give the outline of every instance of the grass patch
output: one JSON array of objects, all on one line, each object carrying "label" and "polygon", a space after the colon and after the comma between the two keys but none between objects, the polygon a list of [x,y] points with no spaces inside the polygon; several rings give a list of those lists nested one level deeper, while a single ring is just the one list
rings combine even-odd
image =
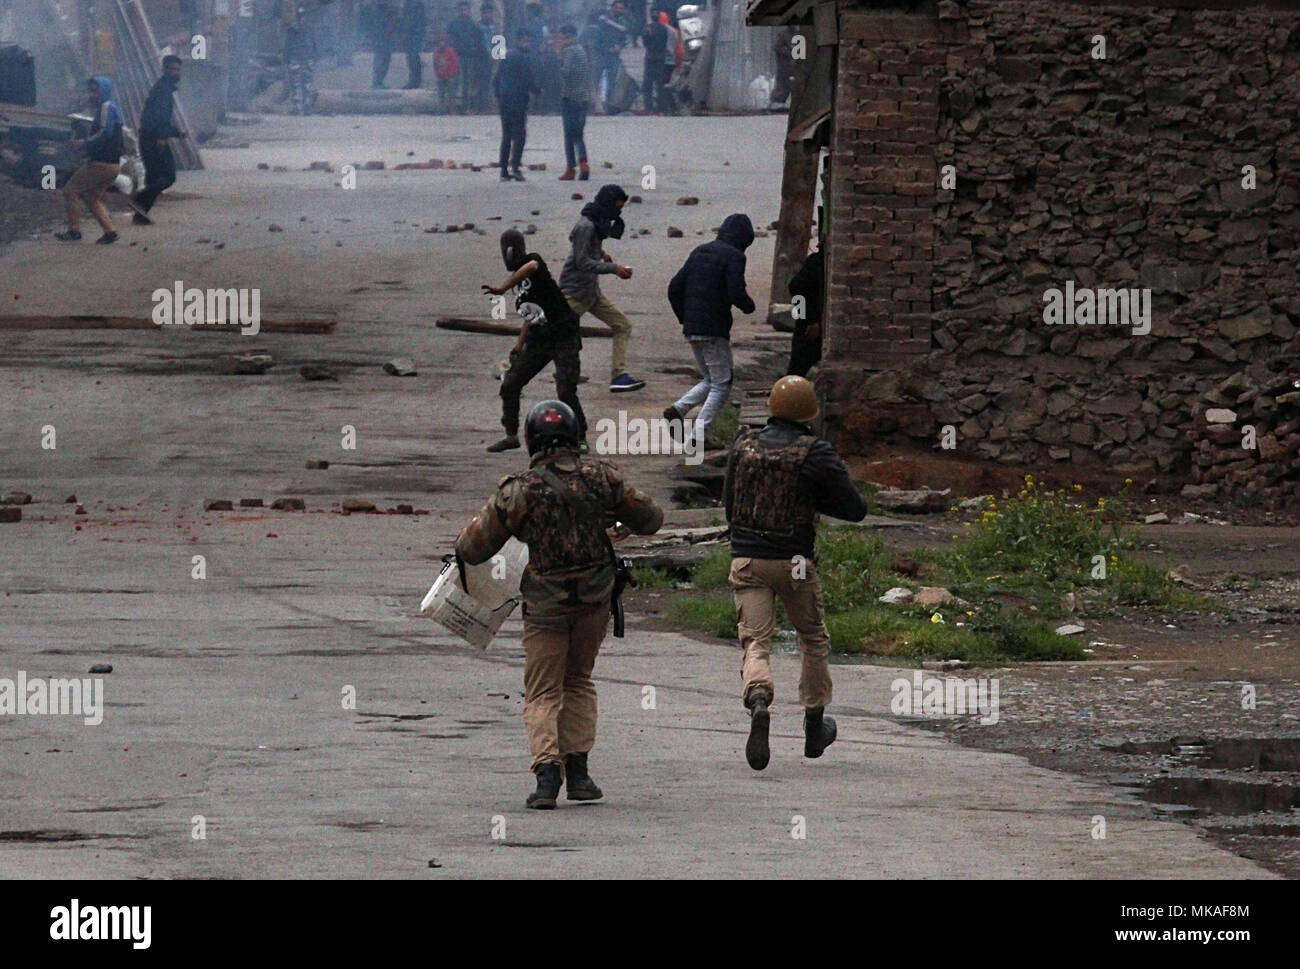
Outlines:
[{"label": "grass patch", "polygon": [[693,566],[691,574],[691,581],[698,589],[705,590],[729,589],[729,576],[731,561],[729,549],[721,548],[713,551]]},{"label": "grass patch", "polygon": [[673,598],[668,611],[672,619],[682,625],[709,635],[734,639],[737,634],[737,617],[735,608],[730,596],[717,594],[707,595],[687,594]]},{"label": "grass patch", "polygon": [[[817,539],[817,561],[832,648],[838,652],[924,658],[962,659],[978,663],[1086,658],[1082,643],[1056,634],[1053,627],[1066,613],[1062,597],[1071,592],[1087,610],[1131,605],[1158,610],[1196,610],[1214,607],[1214,601],[1173,581],[1158,567],[1133,557],[1137,529],[1124,529],[1126,495],[1085,507],[1064,490],[1046,491],[1026,475],[1025,487],[1008,502],[991,501],[962,536],[946,549],[911,551],[924,578],[906,578],[892,571],[893,552],[877,534],[850,527],[823,527]],[[692,582],[701,592],[677,596],[669,610],[678,623],[711,634],[735,639],[735,610],[728,589],[730,553],[718,549],[692,569]],[[880,604],[877,600],[890,586],[943,586],[968,604],[951,603],[932,610],[921,606]]]},{"label": "grass patch", "polygon": [[672,589],[683,580],[680,575],[662,567],[648,567],[638,565],[634,569],[636,588],[650,590]]},{"label": "grass patch", "polygon": [[729,448],[735,439],[740,427],[740,410],[738,405],[728,404],[719,411],[710,425],[706,437],[707,443],[725,448]]}]

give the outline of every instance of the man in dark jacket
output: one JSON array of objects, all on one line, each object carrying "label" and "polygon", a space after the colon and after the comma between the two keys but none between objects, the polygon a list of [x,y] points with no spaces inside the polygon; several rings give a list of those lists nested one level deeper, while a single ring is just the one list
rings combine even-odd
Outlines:
[{"label": "man in dark jacket", "polygon": [[821,587],[813,561],[816,519],[819,513],[854,522],[863,520],[868,509],[833,446],[818,437],[809,424],[819,413],[813,385],[800,376],[785,376],[775,383],[769,398],[769,423],[759,432],[742,431],[732,448],[724,481],[723,498],[731,533],[732,564],[730,574],[738,616],[738,633],[744,651],[742,663],[743,703],[751,712],[751,727],[746,749],[747,762],[755,771],[765,769],[770,757],[768,738],[774,684],[769,665],[770,643],[774,628],[774,600],[779,596],[796,633],[803,660],[798,695],[804,708],[805,757],[816,758],[836,739],[836,723],[823,713],[833,694],[828,665],[829,639],[824,620]]},{"label": "man in dark jacket", "polygon": [[470,16],[470,3],[463,0],[457,6],[458,14],[447,23],[446,32],[460,61],[460,113],[481,107],[483,78],[486,70],[490,72],[490,54],[479,27]]},{"label": "man in dark jacket", "polygon": [[373,53],[372,72],[372,89],[384,89],[398,28],[398,12],[391,0],[374,0],[363,14],[365,18],[365,34]]},{"label": "man in dark jacket", "polygon": [[614,86],[617,81],[622,63],[621,54],[628,40],[625,18],[626,8],[622,0],[613,0],[608,11],[599,17],[596,34],[598,74],[598,83],[602,102],[608,102],[614,93]]},{"label": "man in dark jacket", "polygon": [[667,79],[664,68],[668,45],[673,42],[673,37],[667,26],[659,20],[659,12],[657,8],[652,13],[652,20],[642,29],[642,37],[645,54],[643,72],[642,94],[645,110],[648,114],[658,111],[662,112],[665,108],[664,85]]},{"label": "man in dark jacket", "polygon": [[95,76],[87,82],[86,95],[94,114],[90,138],[84,141],[74,140],[70,146],[75,150],[84,148],[87,158],[68,180],[64,188],[67,223],[67,230],[56,234],[56,238],[66,241],[76,241],[82,238],[79,227],[81,214],[79,196],[85,194],[90,210],[104,231],[96,243],[111,244],[119,239],[101,195],[113,184],[120,170],[123,147],[123,116],[113,97],[113,84],[106,76]]},{"label": "man in dark jacket", "polygon": [[809,255],[800,269],[787,286],[794,302],[795,329],[792,336],[791,351],[787,374],[806,377],[810,369],[821,359],[822,347],[822,320],[824,296],[824,257],[821,248]]},{"label": "man in dark jacket", "polygon": [[746,214],[732,214],[725,219],[714,241],[697,247],[670,282],[668,289],[669,301],[693,352],[702,379],[675,403],[664,410],[663,414],[678,441],[683,439],[683,422],[696,406],[704,404],[695,423],[693,443],[695,449],[704,448],[708,428],[728,399],[732,380],[732,357],[730,339],[733,306],[746,314],[755,312],[755,305],[745,286],[746,250],[755,238],[752,223]]},{"label": "man in dark jacket", "polygon": [[419,89],[422,85],[422,65],[421,56],[426,28],[426,13],[423,0],[405,0],[401,15],[400,29],[403,49],[408,67],[408,80],[403,89]]},{"label": "man in dark jacket", "polygon": [[130,205],[135,211],[131,221],[138,225],[148,225],[153,223],[147,215],[161,193],[176,181],[175,160],[167,139],[185,137],[173,122],[174,97],[181,75],[182,59],[175,55],[167,55],[162,62],[162,75],[150,90],[141,113],[139,139],[140,154],[145,168],[146,185],[130,199]]},{"label": "man in dark jacket", "polygon": [[498,101],[502,130],[499,157],[500,180],[525,181],[520,167],[526,138],[526,121],[530,96],[540,92],[534,77],[534,68],[531,53],[531,34],[526,28],[517,31],[515,47],[509,51],[493,79],[493,91]]}]

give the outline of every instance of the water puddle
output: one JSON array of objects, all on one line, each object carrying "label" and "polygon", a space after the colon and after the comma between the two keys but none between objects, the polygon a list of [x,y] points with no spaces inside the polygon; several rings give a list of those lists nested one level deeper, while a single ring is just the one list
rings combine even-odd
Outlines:
[{"label": "water puddle", "polygon": [[1205,769],[1300,772],[1300,738],[1219,739],[1209,740],[1202,737],[1183,736],[1160,742],[1126,742],[1117,746],[1102,748],[1111,752],[1133,755],[1159,755],[1173,757],[1187,766]]},{"label": "water puddle", "polygon": [[1187,777],[1160,777],[1149,780],[1142,794],[1143,799],[1157,804],[1168,814],[1186,814],[1199,817],[1244,815],[1262,812],[1289,812],[1300,806],[1300,785],[1277,785],[1219,778]]}]

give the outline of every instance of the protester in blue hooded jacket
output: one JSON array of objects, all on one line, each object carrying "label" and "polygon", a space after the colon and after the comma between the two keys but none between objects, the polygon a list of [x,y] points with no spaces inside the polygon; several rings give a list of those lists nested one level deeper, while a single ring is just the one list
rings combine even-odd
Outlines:
[{"label": "protester in blue hooded jacket", "polygon": [[87,159],[70,177],[64,188],[67,223],[67,231],[55,234],[61,240],[70,241],[81,240],[80,223],[81,215],[79,195],[85,195],[89,209],[103,230],[103,235],[96,241],[101,244],[111,244],[119,238],[102,199],[103,193],[111,186],[119,173],[123,148],[123,119],[121,111],[113,99],[113,86],[109,77],[97,76],[87,82],[87,96],[94,113],[90,137],[84,141],[73,140],[71,147],[85,151]]},{"label": "protester in blue hooded jacket", "polygon": [[675,403],[662,412],[676,438],[682,439],[682,423],[696,406],[703,404],[694,428],[694,447],[702,447],[708,429],[729,397],[733,374],[730,340],[733,306],[746,314],[755,312],[755,305],[745,286],[746,250],[754,240],[752,222],[746,214],[731,214],[724,220],[714,241],[696,247],[668,286],[668,298],[694,354],[702,379]]}]

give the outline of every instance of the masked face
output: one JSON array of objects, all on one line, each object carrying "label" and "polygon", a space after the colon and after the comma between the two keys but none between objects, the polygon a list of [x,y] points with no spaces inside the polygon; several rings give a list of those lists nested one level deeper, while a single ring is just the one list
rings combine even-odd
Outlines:
[{"label": "masked face", "polygon": [[508,230],[502,234],[500,242],[503,260],[507,269],[513,272],[525,263],[526,249],[523,235],[516,230]]}]

